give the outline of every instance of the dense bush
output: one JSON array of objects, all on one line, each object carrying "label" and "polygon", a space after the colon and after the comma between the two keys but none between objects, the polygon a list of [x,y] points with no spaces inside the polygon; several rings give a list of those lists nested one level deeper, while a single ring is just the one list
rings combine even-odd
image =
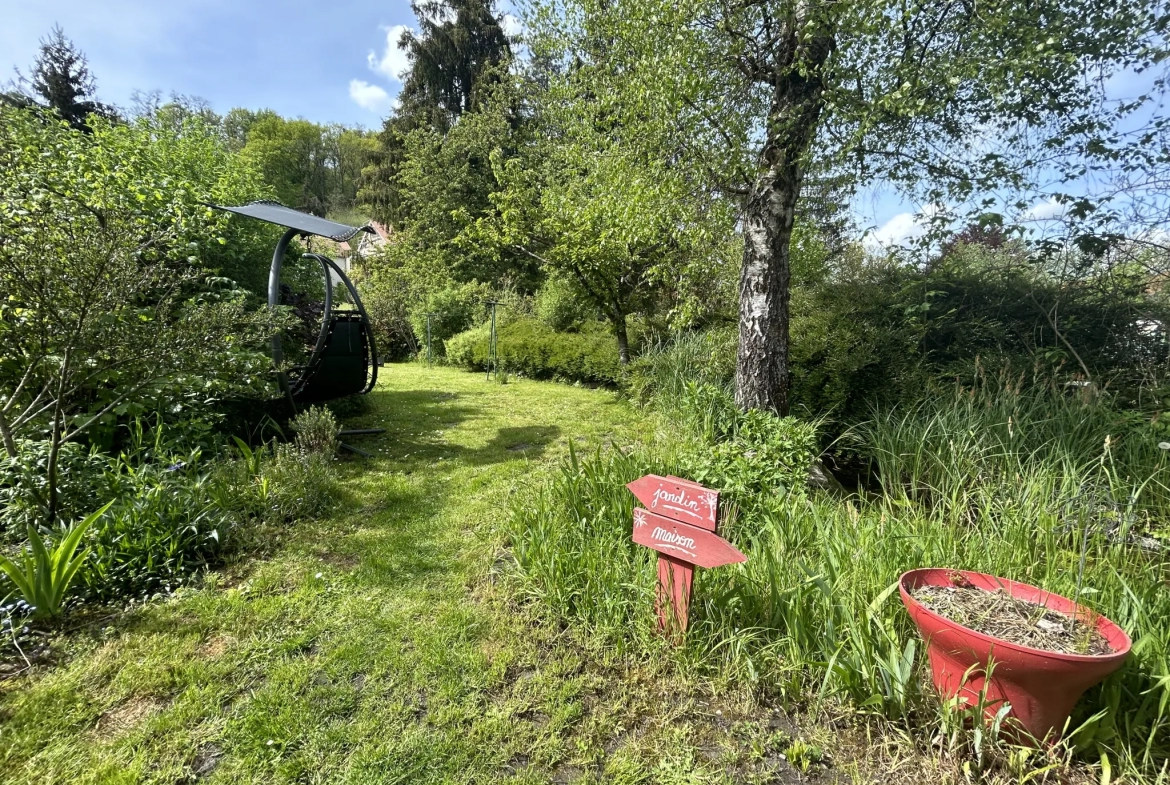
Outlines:
[{"label": "dense bush", "polygon": [[445,346],[448,340],[482,320],[485,312],[485,303],[490,297],[490,289],[478,284],[469,283],[442,287],[427,294],[423,300],[409,311],[410,322],[420,347],[424,349],[427,333],[428,314],[430,314],[430,336],[434,353],[442,357],[446,352]]},{"label": "dense bush", "polygon": [[587,299],[583,297],[578,287],[562,273],[553,271],[547,278],[533,298],[533,309],[535,317],[552,329],[561,332],[579,329],[589,319],[596,316],[597,308],[589,306]]},{"label": "dense bush", "polygon": [[[519,317],[497,325],[497,368],[535,379],[558,379],[563,381],[616,385],[621,377],[621,368],[613,336],[607,327],[597,322],[586,323],[579,332],[557,332],[541,322],[528,317]],[[486,370],[489,350],[490,330],[489,325],[482,325],[452,337],[447,344],[447,360],[453,364],[475,370]]]},{"label": "dense bush", "polygon": [[416,282],[408,269],[396,264],[389,253],[378,253],[359,260],[352,273],[353,281],[358,289],[369,318],[381,360],[403,360],[417,353],[420,347],[410,319],[410,305],[421,298]]},{"label": "dense bush", "polygon": [[[1024,247],[1009,243],[994,246],[959,240],[927,267],[892,258],[878,259],[851,248],[831,259],[806,255],[794,272],[790,358],[791,411],[798,415],[826,418],[834,433],[867,416],[873,407],[918,400],[925,390],[950,389],[957,379],[968,385],[986,368],[1023,373],[1024,386],[1058,380],[1077,385],[1091,378],[1095,388],[1115,390],[1124,406],[1137,406],[1150,413],[1164,408],[1168,400],[1166,324],[1170,324],[1166,292],[1132,267],[1084,259],[1031,259]],[[678,333],[634,359],[623,387],[634,401],[662,408],[680,400],[687,380],[733,388],[737,333],[733,326]]]},{"label": "dense bush", "polygon": [[716,388],[692,388],[689,399],[697,416],[705,418],[704,429],[719,427],[710,422],[713,412],[735,412],[725,435],[711,443],[700,442],[701,447],[686,454],[681,458],[685,476],[706,485],[727,491],[743,505],[751,505],[758,496],[782,495],[803,489],[818,451],[818,425],[792,417],[779,418],[757,410],[738,413],[730,396]]}]

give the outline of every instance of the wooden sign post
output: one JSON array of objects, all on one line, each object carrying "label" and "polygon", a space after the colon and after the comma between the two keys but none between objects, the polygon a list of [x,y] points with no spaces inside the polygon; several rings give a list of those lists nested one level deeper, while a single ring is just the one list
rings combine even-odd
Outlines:
[{"label": "wooden sign post", "polygon": [[684,632],[687,627],[695,565],[708,568],[746,561],[746,556],[716,533],[718,514],[718,492],[681,478],[670,476],[647,475],[626,486],[646,507],[634,509],[632,541],[658,551],[658,587],[656,607],[660,629]]}]

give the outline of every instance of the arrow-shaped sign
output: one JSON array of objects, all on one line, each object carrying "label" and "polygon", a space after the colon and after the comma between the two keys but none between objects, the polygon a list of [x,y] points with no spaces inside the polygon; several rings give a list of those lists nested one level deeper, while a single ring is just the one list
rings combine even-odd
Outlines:
[{"label": "arrow-shaped sign", "polygon": [[651,511],[713,532],[716,527],[719,493],[682,478],[667,476],[648,475],[626,485],[630,491]]},{"label": "arrow-shaped sign", "polygon": [[728,542],[711,531],[667,518],[661,515],[637,507],[634,512],[633,541],[651,548],[676,560],[700,567],[709,568],[746,561],[746,556]]}]

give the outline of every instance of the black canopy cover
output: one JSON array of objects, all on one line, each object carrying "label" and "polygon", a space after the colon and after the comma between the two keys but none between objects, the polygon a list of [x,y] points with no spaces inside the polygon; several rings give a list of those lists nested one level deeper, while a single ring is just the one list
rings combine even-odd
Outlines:
[{"label": "black canopy cover", "polygon": [[302,212],[271,201],[255,201],[241,206],[225,206],[207,203],[210,207],[242,215],[299,231],[305,234],[321,236],[339,242],[347,241],[362,231],[370,233],[374,231],[371,226],[354,227]]}]

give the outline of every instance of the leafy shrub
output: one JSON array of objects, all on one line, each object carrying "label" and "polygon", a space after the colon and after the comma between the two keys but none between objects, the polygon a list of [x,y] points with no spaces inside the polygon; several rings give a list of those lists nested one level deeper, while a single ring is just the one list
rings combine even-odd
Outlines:
[{"label": "leafy shrub", "polygon": [[[16,457],[0,457],[0,538],[10,542],[22,538],[28,526],[43,524],[46,515],[48,495],[47,471],[49,442],[34,440],[18,440]],[[104,490],[103,475],[109,459],[94,450],[88,450],[78,443],[70,442],[62,445],[59,457],[58,503],[62,519],[69,520],[84,517],[84,510],[93,505],[94,500],[103,498]]]},{"label": "leafy shrub", "polygon": [[780,418],[757,409],[739,413],[729,395],[714,388],[693,388],[691,400],[695,403],[696,419],[712,413],[720,420],[700,422],[701,433],[715,435],[714,443],[689,452],[681,459],[688,477],[706,485],[731,493],[733,498],[746,502],[761,494],[773,495],[802,490],[806,486],[809,470],[818,452],[818,424],[791,417]]},{"label": "leafy shrub", "polygon": [[170,463],[132,464],[124,455],[110,461],[105,474],[106,494],[114,500],[106,517],[92,529],[86,541],[94,554],[81,573],[88,597],[101,601],[114,601],[127,597],[139,597],[176,588],[188,575],[212,563],[232,541],[235,529],[245,521],[217,503],[212,491],[213,475],[202,468],[199,452],[168,458]]},{"label": "leafy shrub", "polygon": [[415,335],[410,317],[410,306],[422,297],[420,283],[410,270],[402,266],[401,261],[395,257],[396,244],[358,259],[351,276],[358,290],[370,320],[381,360],[404,360],[419,351],[419,342]]},{"label": "leafy shrub", "polygon": [[[579,333],[556,332],[543,323],[529,317],[519,317],[497,326],[497,364],[500,369],[535,379],[550,379],[616,385],[622,374],[613,336],[603,324],[596,322],[586,323]],[[473,370],[486,370],[490,336],[489,326],[484,325],[454,336],[448,343],[448,362]]]},{"label": "leafy shrub", "polygon": [[[331,456],[290,444],[252,448],[240,441],[236,451],[208,462],[199,450],[175,454],[158,430],[152,438],[141,427],[133,429],[128,450],[112,458],[70,447],[63,462],[61,508],[65,519],[81,517],[75,512],[96,499],[111,500],[104,515],[86,530],[83,543],[91,553],[76,575],[85,597],[93,601],[113,601],[170,591],[201,570],[222,560],[232,550],[249,544],[255,527],[317,517],[328,512],[336,493]],[[32,540],[16,540],[16,524],[39,520],[43,510],[29,488],[37,489],[36,457],[23,475],[7,462],[2,514],[9,540],[22,548],[36,543]],[[314,411],[313,424],[327,426],[332,415]],[[31,457],[38,455],[38,443],[21,445]],[[320,427],[314,445],[333,431]]]},{"label": "leafy shrub", "polygon": [[335,455],[338,447],[338,436],[340,428],[332,411],[325,407],[313,406],[299,414],[291,421],[290,425],[295,434],[296,445],[304,454],[331,457]]},{"label": "leafy shrub", "polygon": [[564,276],[555,272],[550,274],[533,299],[533,309],[535,317],[554,331],[563,332],[579,329],[596,310],[589,307],[576,286]]},{"label": "leafy shrub", "polygon": [[445,354],[445,341],[482,320],[485,309],[484,302],[491,296],[488,288],[477,283],[453,284],[430,292],[420,304],[410,309],[409,319],[420,347],[425,346],[427,331],[427,313],[431,314],[430,333],[434,352],[440,356]]}]

